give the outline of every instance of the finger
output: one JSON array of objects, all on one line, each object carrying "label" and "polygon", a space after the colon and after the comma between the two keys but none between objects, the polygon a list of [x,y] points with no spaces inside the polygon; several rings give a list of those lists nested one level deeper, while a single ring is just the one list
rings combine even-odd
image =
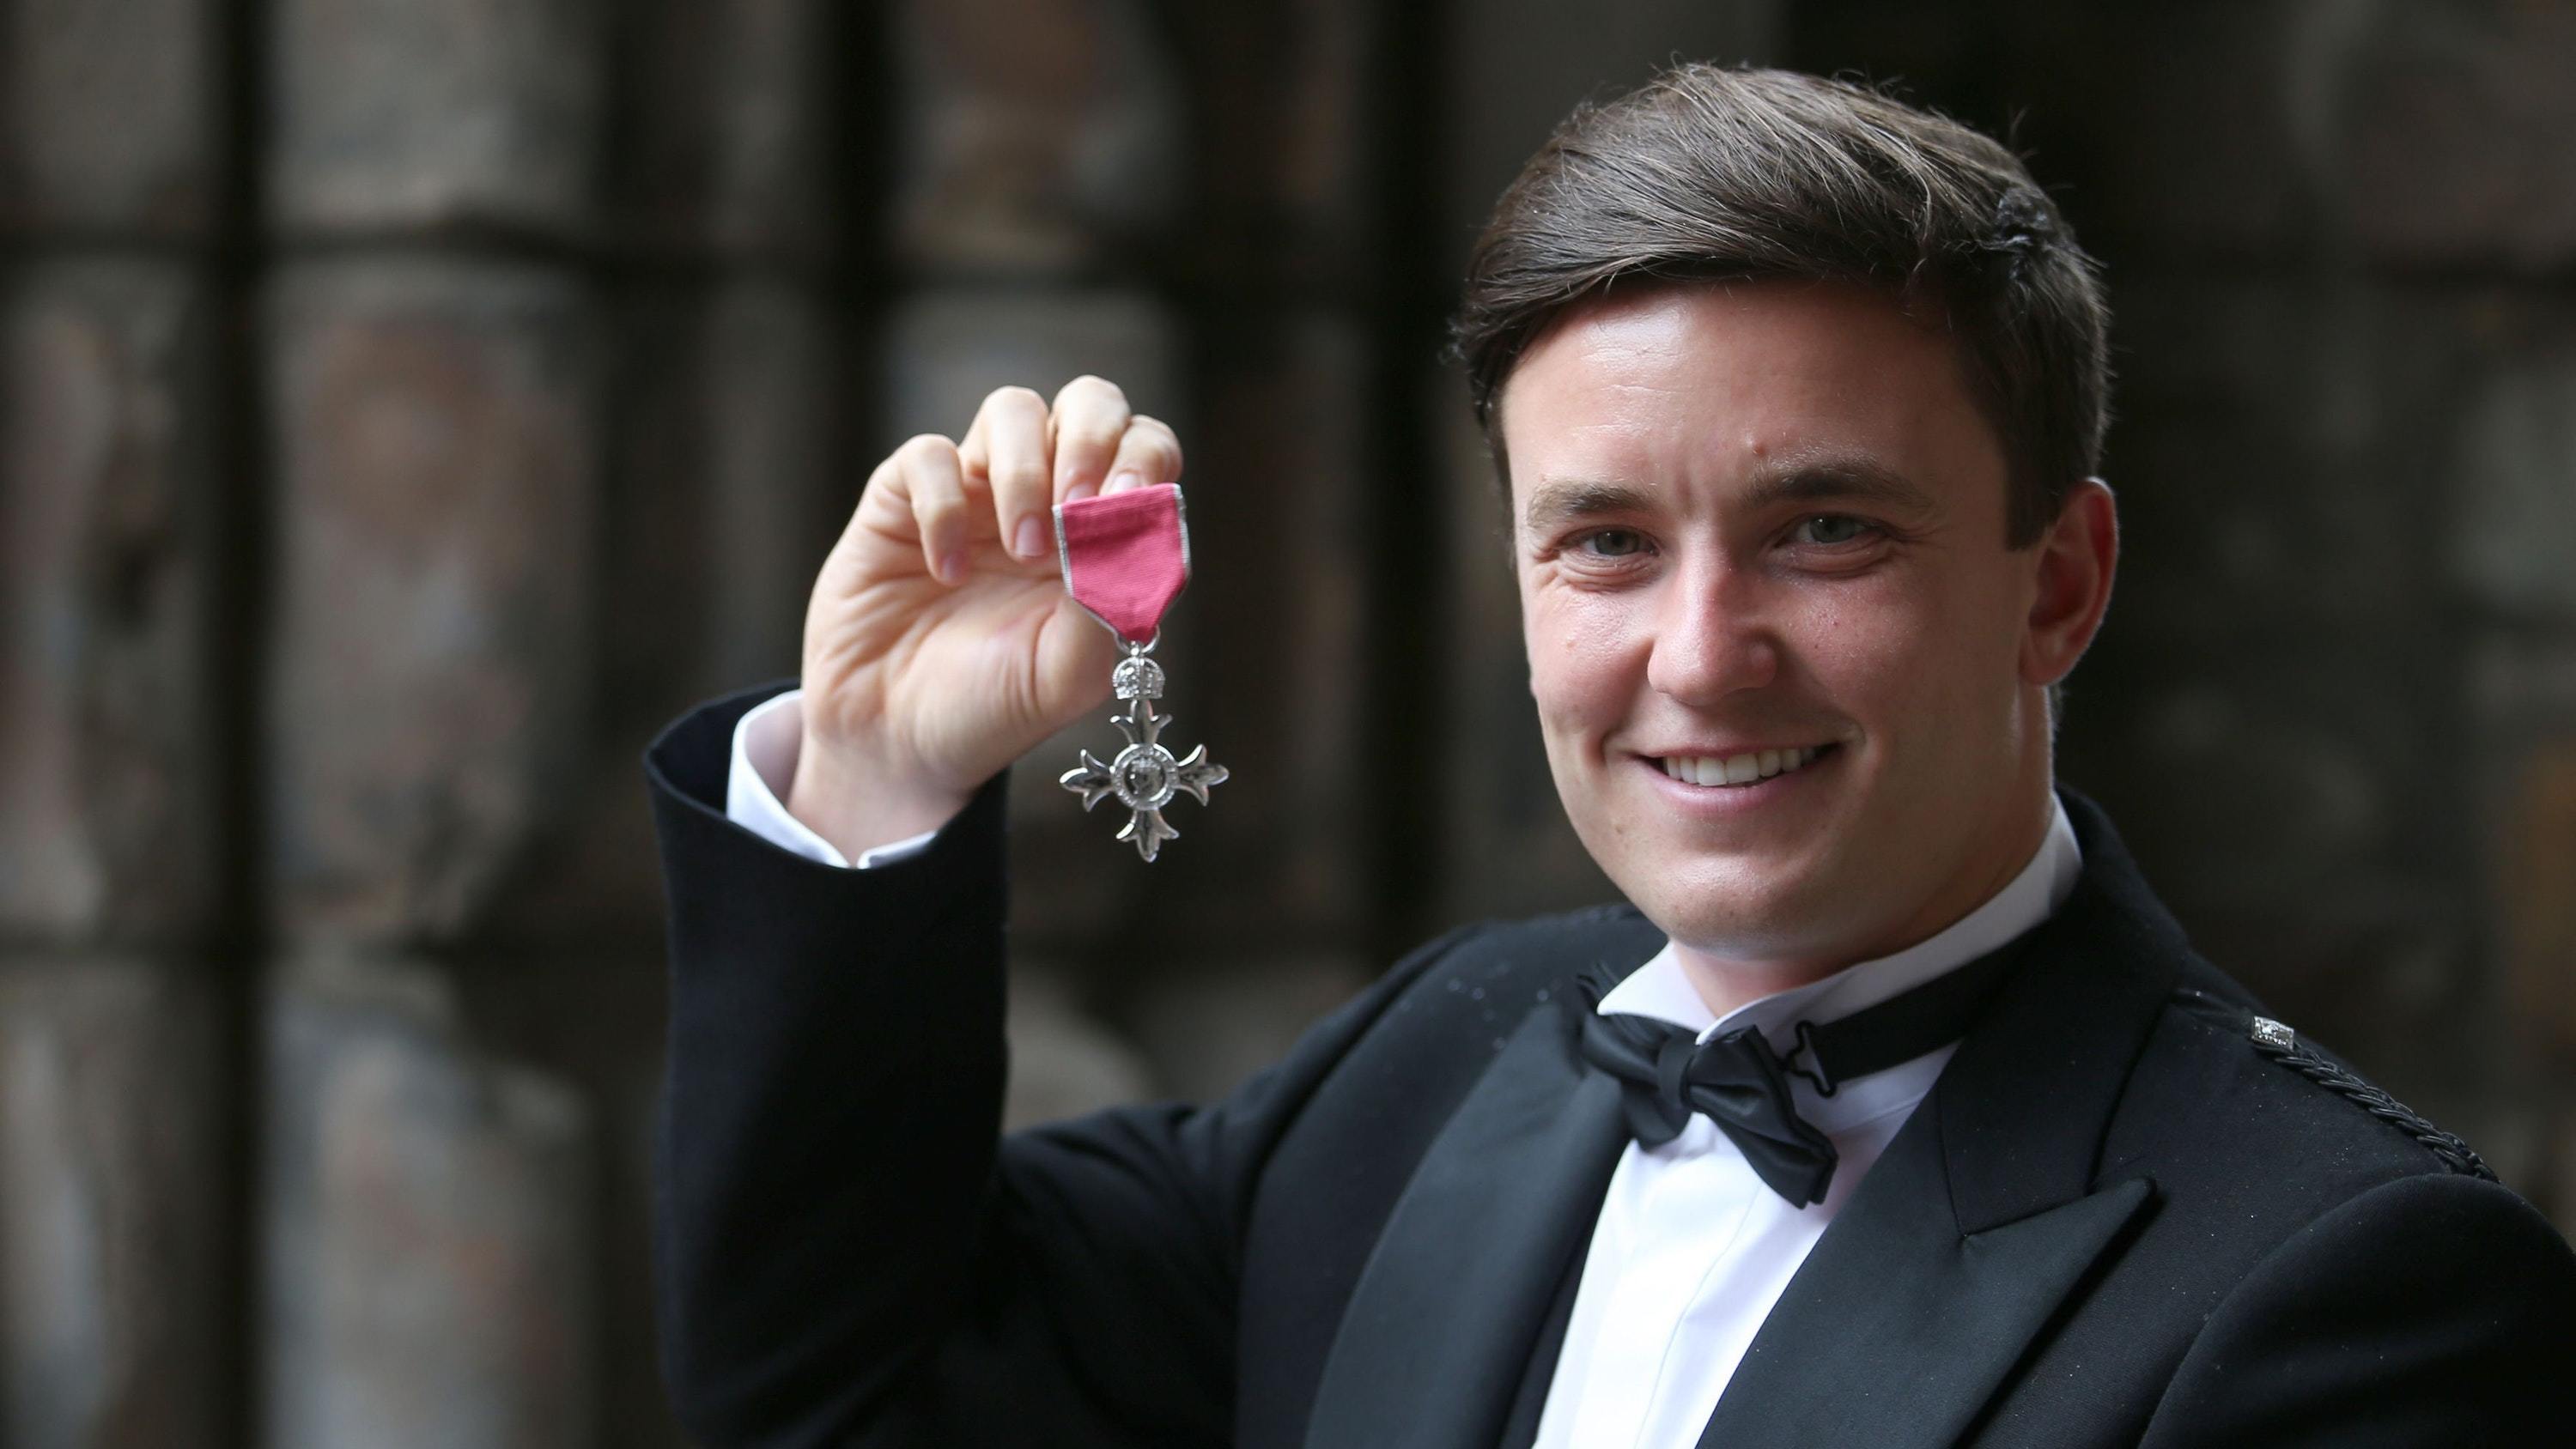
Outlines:
[{"label": "finger", "polygon": [[1178,480],[1183,470],[1182,450],[1176,435],[1169,426],[1152,417],[1134,416],[1120,442],[1102,491],[1109,494]]},{"label": "finger", "polygon": [[1132,416],[1124,391],[1102,378],[1086,375],[1067,383],[1057,396],[1051,416],[1054,434],[1053,500],[1060,502],[1086,497],[1098,492]]},{"label": "finger", "polygon": [[981,436],[984,475],[989,484],[999,536],[1012,556],[1028,562],[1047,556],[1051,501],[1047,405],[1031,388],[1005,386],[988,396],[979,413],[973,431]]},{"label": "finger", "polygon": [[966,576],[966,550],[971,522],[958,448],[943,437],[925,434],[911,439],[898,450],[893,460],[901,485],[910,498],[926,567],[934,578],[953,586]]},{"label": "finger", "polygon": [[971,500],[982,497],[988,490],[990,452],[988,426],[993,411],[990,396],[978,410],[967,431],[957,442],[963,475]]},{"label": "finger", "polygon": [[901,450],[888,454],[871,473],[833,550],[837,559],[845,548],[866,546],[864,541],[873,536],[898,542],[909,539],[916,548],[919,544],[918,525],[909,489],[901,474]]}]

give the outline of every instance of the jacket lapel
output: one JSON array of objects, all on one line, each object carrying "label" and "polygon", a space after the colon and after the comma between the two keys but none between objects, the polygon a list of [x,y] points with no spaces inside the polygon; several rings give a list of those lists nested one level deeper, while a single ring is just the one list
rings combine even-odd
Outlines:
[{"label": "jacket lapel", "polygon": [[1699,1440],[1704,1449],[1752,1444],[1865,1444],[1892,1449],[1927,1449],[1956,1442],[2036,1331],[2152,1193],[2147,1180],[2129,1180],[2016,1222],[1964,1235],[1939,1201],[1941,1166],[1937,1133],[1914,1130],[1932,1120],[1918,1112],[1822,1239],[1757,1334]]},{"label": "jacket lapel", "polygon": [[1572,1257],[1584,1251],[1610,1177],[1626,1144],[1615,1080],[1583,1069],[1566,1015],[1552,1005],[1533,1010],[1429,1148],[1394,1210],[1358,1281],[1323,1370],[1305,1442],[1314,1449],[1364,1444],[1392,1449],[1489,1449],[1497,1440],[1544,1320]]},{"label": "jacket lapel", "polygon": [[1778,1443],[1850,1443],[1913,1449],[1952,1445],[1966,1432],[2030,1342],[2155,1194],[2150,1180],[2092,1181],[2116,1100],[2188,953],[2181,931],[2150,894],[2099,809],[2068,791],[2065,802],[2085,856],[2085,870],[2064,906],[2034,932],[2022,964],[1999,990],[1934,1087],[1810,1254],[1751,1344],[1699,1440],[1703,1448]]}]

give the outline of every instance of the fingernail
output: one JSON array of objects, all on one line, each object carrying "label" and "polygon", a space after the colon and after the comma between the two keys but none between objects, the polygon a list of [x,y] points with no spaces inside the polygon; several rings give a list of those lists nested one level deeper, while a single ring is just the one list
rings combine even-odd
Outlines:
[{"label": "fingernail", "polygon": [[1063,490],[1063,501],[1074,501],[1092,496],[1099,491],[1099,485],[1093,482],[1084,481],[1074,483]]},{"label": "fingernail", "polygon": [[961,582],[965,576],[966,564],[962,551],[951,551],[941,556],[936,573],[942,582],[950,584]]},{"label": "fingernail", "polygon": [[1019,526],[1015,536],[1015,550],[1024,560],[1034,560],[1040,557],[1045,548],[1045,528],[1041,521],[1033,515],[1024,519]]},{"label": "fingernail", "polygon": [[1144,480],[1141,472],[1133,469],[1121,469],[1110,476],[1102,492],[1112,493],[1143,486]]}]

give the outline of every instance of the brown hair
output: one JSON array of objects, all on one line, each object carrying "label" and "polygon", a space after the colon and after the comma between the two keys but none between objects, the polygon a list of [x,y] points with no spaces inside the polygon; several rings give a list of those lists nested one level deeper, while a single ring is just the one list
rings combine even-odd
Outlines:
[{"label": "brown hair", "polygon": [[2007,545],[2027,547],[2058,514],[2072,481],[2097,472],[2108,413],[2107,313],[2096,271],[2016,155],[1986,135],[1863,86],[1788,71],[1681,64],[1607,103],[1580,105],[1553,133],[1502,196],[1472,255],[1451,346],[1469,373],[1472,401],[1508,485],[1497,406],[1504,383],[1525,349],[1556,318],[1622,280],[1704,281],[1782,277],[1853,281],[1888,291],[1913,315],[1939,319],[1956,338],[1968,380],[2008,457]]}]

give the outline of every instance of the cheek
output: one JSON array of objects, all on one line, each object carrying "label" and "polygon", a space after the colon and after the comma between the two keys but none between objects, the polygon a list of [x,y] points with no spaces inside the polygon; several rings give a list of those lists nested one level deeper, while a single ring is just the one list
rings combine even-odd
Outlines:
[{"label": "cheek", "polygon": [[1945,633],[1938,609],[1930,609],[1920,593],[1893,580],[1873,580],[1812,593],[1802,600],[1788,631],[1792,648],[1807,671],[1829,686],[1835,696],[1862,699],[1880,695],[1922,666],[1926,650],[1936,648]]},{"label": "cheek", "polygon": [[1845,593],[1814,611],[1805,632],[1808,665],[1834,696],[1848,702],[1882,732],[1907,740],[1942,734],[1945,721],[1969,729],[1983,726],[1982,702],[2010,684],[2014,667],[2011,631],[1992,615],[1992,602],[1932,577],[1888,580],[1885,588]]},{"label": "cheek", "polygon": [[1633,691],[1634,675],[1642,668],[1641,633],[1637,627],[1637,605],[1626,597],[1542,586],[1524,591],[1524,629],[1532,693],[1542,720],[1553,728],[1608,723],[1622,714]]},{"label": "cheek", "polygon": [[1793,606],[1778,617],[1790,678],[1800,680],[1871,735],[1915,734],[1920,726],[1919,710],[1932,703],[1950,669],[1942,651],[1956,648],[1954,613],[1923,579],[1893,572],[1796,591]]}]

